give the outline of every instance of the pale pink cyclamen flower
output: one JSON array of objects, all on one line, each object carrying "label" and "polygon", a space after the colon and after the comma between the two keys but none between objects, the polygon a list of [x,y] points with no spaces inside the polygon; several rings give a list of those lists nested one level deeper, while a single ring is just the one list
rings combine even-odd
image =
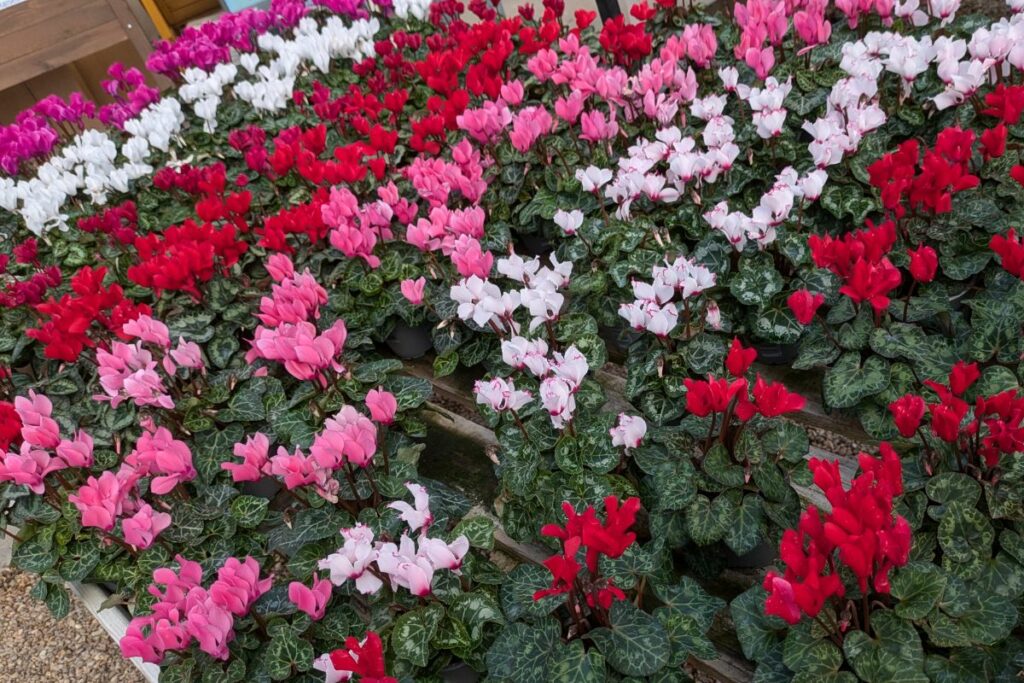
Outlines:
[{"label": "pale pink cyclamen flower", "polygon": [[333,587],[331,581],[325,579],[321,579],[314,572],[312,588],[308,587],[302,582],[294,581],[289,584],[289,600],[300,610],[310,616],[313,621],[317,621],[324,617],[327,605],[330,601]]},{"label": "pale pink cyclamen flower", "polygon": [[584,218],[582,211],[575,209],[571,211],[567,211],[560,209],[555,212],[553,219],[554,222],[562,231],[564,235],[571,236],[575,235],[582,226]]},{"label": "pale pink cyclamen flower", "polygon": [[389,425],[393,423],[397,412],[398,406],[395,396],[381,387],[377,387],[379,388],[368,391],[365,401],[366,405],[370,412],[372,420],[380,424]]},{"label": "pale pink cyclamen flower", "polygon": [[30,389],[28,397],[17,396],[14,400],[14,407],[22,422],[21,435],[25,442],[33,446],[46,449],[56,448],[60,440],[58,423],[51,417],[52,411],[52,403],[45,395],[36,393]]},{"label": "pale pink cyclamen flower", "polygon": [[345,462],[350,462],[359,467],[366,467],[371,463],[377,447],[376,436],[377,429],[370,420],[350,405],[346,405],[332,418],[326,420],[323,429],[315,438],[310,450],[312,458],[323,468],[334,471],[342,467]]},{"label": "pale pink cyclamen flower", "polygon": [[233,454],[243,459],[243,463],[231,462],[225,462],[221,464],[221,468],[231,473],[232,478],[234,482],[259,481],[268,467],[269,439],[261,431],[247,437],[245,442],[235,444],[233,448]]},{"label": "pale pink cyclamen flower", "polygon": [[[169,351],[169,356],[178,366],[190,369],[199,370],[205,375],[205,365],[202,358],[200,346],[196,342],[186,341],[180,336],[177,346]],[[173,370],[169,370],[167,374],[173,374]],[[166,363],[167,359],[165,356],[165,370],[167,370]]]},{"label": "pale pink cyclamen flower", "polygon": [[424,290],[426,283],[425,277],[420,276],[417,280],[409,279],[402,280],[400,284],[400,289],[403,296],[413,306],[422,304],[423,300]]},{"label": "pale pink cyclamen flower", "polygon": [[500,378],[494,378],[487,381],[479,380],[474,383],[474,392],[477,404],[490,406],[492,410],[499,412],[509,411],[516,412],[532,401],[532,395],[529,391],[516,389],[513,381]]},{"label": "pale pink cyclamen flower", "polygon": [[560,377],[553,376],[544,379],[541,383],[539,390],[542,405],[548,413],[553,426],[557,429],[562,429],[567,423],[571,421],[576,407],[574,392],[574,388],[569,381]]},{"label": "pale pink cyclamen flower", "polygon": [[329,572],[331,584],[342,586],[348,580],[354,581],[357,590],[362,594],[375,594],[384,584],[369,568],[378,558],[378,553],[373,543],[374,532],[364,524],[357,524],[354,528],[341,529],[340,533],[344,539],[343,546],[318,563],[318,568]]},{"label": "pale pink cyclamen flower", "polygon": [[401,519],[407,523],[411,532],[421,530],[425,533],[434,520],[429,507],[429,496],[427,490],[421,485],[407,481],[405,485],[413,496],[415,508],[405,501],[396,501],[391,503],[386,507],[399,511]]},{"label": "pale pink cyclamen flower", "polygon": [[642,417],[621,413],[618,417],[618,421],[616,426],[609,430],[613,445],[618,446],[622,446],[627,449],[633,449],[639,447],[647,431],[647,425]]},{"label": "pale pink cyclamen flower", "polygon": [[424,597],[430,594],[434,571],[434,567],[428,558],[415,552],[415,544],[409,536],[403,535],[398,546],[393,543],[385,543],[380,547],[377,563],[378,568],[389,577],[393,589],[404,587],[415,596]]},{"label": "pale pink cyclamen flower", "polygon": [[447,543],[440,539],[421,536],[418,542],[418,554],[427,558],[435,570],[449,570],[459,575],[463,560],[470,547],[468,537],[461,535],[451,542]]},{"label": "pale pink cyclamen flower", "polygon": [[317,657],[313,662],[313,668],[318,671],[322,672],[325,676],[324,683],[340,683],[351,680],[352,672],[346,669],[336,669],[331,658],[331,653],[324,653]]},{"label": "pale pink cyclamen flower", "polygon": [[145,342],[154,344],[164,349],[170,346],[169,330],[165,324],[146,315],[141,315],[137,318],[126,322],[122,327],[122,332],[125,334]]},{"label": "pale pink cyclamen flower", "polygon": [[136,512],[133,516],[124,518],[122,522],[122,530],[127,543],[137,550],[142,550],[150,547],[158,535],[171,524],[172,518],[170,514],[161,512],[155,512],[149,504],[145,502]]}]

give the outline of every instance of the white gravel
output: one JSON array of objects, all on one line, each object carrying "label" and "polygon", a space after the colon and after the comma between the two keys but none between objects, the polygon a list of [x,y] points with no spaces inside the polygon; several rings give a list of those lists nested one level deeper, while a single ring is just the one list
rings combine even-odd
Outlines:
[{"label": "white gravel", "polygon": [[58,621],[53,618],[46,606],[28,595],[37,581],[34,576],[12,568],[0,569],[0,683],[47,683],[59,681],[73,681],[83,683],[142,683],[142,676],[131,663],[121,657],[118,648],[80,602],[72,595],[72,608],[67,617]]}]

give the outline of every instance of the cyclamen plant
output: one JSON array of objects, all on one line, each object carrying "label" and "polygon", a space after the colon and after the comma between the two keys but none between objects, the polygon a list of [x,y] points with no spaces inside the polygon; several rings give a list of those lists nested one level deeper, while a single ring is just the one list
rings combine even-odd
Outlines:
[{"label": "cyclamen plant", "polygon": [[[783,575],[769,570],[761,587],[755,586],[733,601],[731,608],[747,656],[759,662],[759,674],[790,678],[810,675],[829,675],[838,680],[882,681],[897,675],[901,679],[926,681],[948,676],[990,681],[1007,675],[1020,665],[1020,644],[1007,636],[1016,620],[1015,608],[1006,602],[1006,589],[994,596],[985,580],[974,582],[948,554],[942,562],[933,556],[935,546],[918,537],[907,518],[896,512],[895,500],[904,492],[901,459],[888,443],[882,443],[878,458],[861,453],[858,460],[862,472],[845,488],[837,462],[810,460],[815,483],[824,493],[832,511],[823,514],[812,505],[801,518],[798,528],[785,531],[779,554],[786,567]],[[959,513],[955,501],[945,511],[932,507],[928,514],[947,513],[946,534]],[[993,610],[1000,615],[981,619],[982,627],[974,629],[968,624]],[[955,548],[947,534],[943,547]]]},{"label": "cyclamen plant", "polygon": [[674,586],[667,568],[667,556],[656,540],[641,549],[632,528],[641,504],[637,497],[622,501],[611,495],[604,500],[604,520],[591,505],[578,514],[568,502],[562,506],[566,525],[546,524],[541,533],[560,542],[560,552],[543,562],[546,570],[534,565],[520,565],[511,572],[500,596],[508,617],[515,621],[498,636],[487,655],[489,674],[497,680],[514,681],[561,679],[582,668],[600,680],[617,674],[656,681],[659,676],[678,677],[688,655],[704,656],[714,650],[705,633],[724,603],[704,592],[696,583],[686,577]]}]

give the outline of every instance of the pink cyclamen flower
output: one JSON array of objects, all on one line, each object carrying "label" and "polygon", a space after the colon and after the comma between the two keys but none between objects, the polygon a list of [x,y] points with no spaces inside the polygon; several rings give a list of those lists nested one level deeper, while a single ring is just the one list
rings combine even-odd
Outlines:
[{"label": "pink cyclamen flower", "polygon": [[415,508],[404,501],[397,501],[390,503],[388,507],[399,512],[401,519],[408,524],[410,531],[414,532],[421,529],[426,530],[434,520],[429,507],[429,496],[426,489],[421,485],[409,482],[404,485],[413,495]]},{"label": "pink cyclamen flower", "polygon": [[283,363],[289,374],[300,380],[315,380],[325,388],[328,382],[324,373],[328,368],[341,373],[344,368],[338,360],[343,349],[347,334],[344,322],[338,319],[329,329],[319,333],[315,325],[309,322],[293,324],[283,324],[275,328],[257,327],[250,351],[245,355],[248,362],[261,358]]},{"label": "pink cyclamen flower", "polygon": [[603,140],[611,140],[618,134],[619,128],[614,115],[606,117],[601,111],[594,110],[582,114],[580,120],[581,130],[580,139],[592,142],[597,142]]},{"label": "pink cyclamen flower", "polygon": [[218,571],[217,580],[210,586],[210,595],[213,601],[237,616],[245,616],[254,602],[271,588],[272,578],[259,579],[260,571],[259,563],[253,557],[246,557],[243,562],[231,556]]},{"label": "pink cyclamen flower", "polygon": [[423,301],[424,290],[426,282],[425,277],[420,276],[417,280],[409,279],[401,280],[400,289],[402,294],[409,303],[413,305],[420,305]]},{"label": "pink cyclamen flower", "polygon": [[197,473],[193,465],[191,451],[185,442],[175,439],[169,430],[163,427],[158,427],[141,435],[133,451],[125,459],[125,463],[143,476],[156,475],[150,484],[151,492],[161,495],[168,493],[180,483],[191,481],[196,477]]},{"label": "pink cyclamen flower", "polygon": [[45,478],[49,473],[65,468],[65,464],[60,458],[52,458],[47,451],[38,449],[26,441],[21,444],[20,451],[16,453],[7,453],[0,456],[0,481],[9,481],[17,485],[27,486],[33,493],[40,495],[45,492]]},{"label": "pink cyclamen flower", "polygon": [[[179,338],[177,347],[169,351],[169,356],[178,366],[198,370],[205,371],[205,366],[202,358],[200,346],[196,342],[186,341],[180,337]],[[167,374],[173,374],[172,371]]]},{"label": "pink cyclamen flower", "polygon": [[90,476],[86,484],[79,488],[78,492],[68,496],[68,500],[74,504],[81,515],[81,522],[83,526],[99,528],[104,531],[109,531],[114,528],[117,518],[121,514],[127,493],[115,473],[110,471],[104,471],[99,478]]},{"label": "pink cyclamen flower", "polygon": [[283,447],[279,447],[277,453],[268,460],[268,470],[271,475],[282,478],[288,491],[299,487],[313,484],[317,482],[317,473],[318,465],[312,458],[306,456],[297,446],[294,453],[290,453]]},{"label": "pink cyclamen flower", "polygon": [[643,418],[623,413],[619,415],[617,425],[609,431],[612,440],[612,444],[616,446],[622,446],[628,449],[638,448],[647,432],[647,425]]},{"label": "pink cyclamen flower", "polygon": [[289,584],[289,599],[297,608],[310,616],[312,620],[316,621],[322,618],[330,601],[333,587],[329,580],[321,579],[314,573],[312,589],[301,582],[294,581]]},{"label": "pink cyclamen flower", "polygon": [[78,430],[73,440],[61,440],[56,449],[57,456],[64,462],[67,467],[82,468],[92,467],[93,461],[93,441],[90,435],[82,430]]},{"label": "pink cyclamen flower", "polygon": [[427,557],[435,570],[450,570],[458,574],[462,565],[463,559],[471,546],[466,536],[461,535],[450,544],[440,539],[421,536],[419,542],[419,554]]},{"label": "pink cyclamen flower", "polygon": [[522,109],[515,116],[512,123],[512,129],[509,134],[509,139],[514,148],[521,153],[527,153],[537,140],[551,132],[554,123],[552,117],[543,106],[531,106]]},{"label": "pink cyclamen flower", "polygon": [[96,353],[100,383],[106,395],[93,395],[94,400],[110,402],[113,408],[117,408],[120,403],[129,399],[138,406],[155,406],[167,409],[174,409],[174,403],[171,397],[167,394],[161,377],[156,371],[157,364],[150,352],[142,347],[142,343],[126,344],[114,341],[109,352],[101,348]]},{"label": "pink cyclamen flower", "polygon": [[332,418],[326,419],[323,430],[315,438],[310,450],[311,455],[320,467],[333,471],[339,469],[347,461],[361,467],[369,465],[376,451],[376,428],[371,421],[351,406],[346,405]]},{"label": "pink cyclamen flower", "polygon": [[170,346],[169,330],[165,324],[146,315],[141,315],[137,318],[126,322],[122,327],[122,332],[126,335],[139,339],[144,342],[151,343],[165,349]]},{"label": "pink cyclamen flower", "polygon": [[[201,650],[215,659],[226,660],[229,655],[228,645],[234,638],[233,624],[234,620],[230,611],[208,596],[190,607],[187,617],[186,630],[198,643]],[[196,589],[200,595],[206,592],[201,589]]]},{"label": "pink cyclamen flower", "polygon": [[483,250],[480,242],[476,239],[462,234],[455,241],[451,259],[457,270],[462,277],[476,276],[485,279],[489,276],[494,260],[492,252]]},{"label": "pink cyclamen flower", "polygon": [[291,260],[287,255],[280,253],[275,253],[269,257],[265,265],[269,274],[274,281],[280,282],[294,275],[294,266]]},{"label": "pink cyclamen flower", "polygon": [[25,442],[31,445],[46,449],[51,449],[56,447],[60,441],[59,427],[56,421],[52,419],[52,403],[44,394],[37,394],[30,389],[28,398],[20,396],[15,397],[14,405],[22,423],[21,435]]},{"label": "pink cyclamen flower", "polygon": [[122,522],[122,530],[126,542],[137,550],[149,548],[159,534],[171,524],[172,519],[169,513],[155,512],[149,504],[143,504],[133,516],[124,518]]},{"label": "pink cyclamen flower", "polygon": [[259,481],[262,477],[268,465],[269,439],[264,433],[257,432],[247,438],[245,442],[235,444],[233,448],[234,455],[243,459],[243,463],[231,462],[225,462],[221,464],[221,468],[231,473],[232,478],[234,482]]},{"label": "pink cyclamen flower", "polygon": [[398,407],[396,398],[393,394],[381,388],[379,388],[368,391],[365,402],[370,412],[372,420],[381,424],[388,425],[393,423]]},{"label": "pink cyclamen flower", "polygon": [[341,534],[345,540],[343,546],[318,563],[319,570],[328,570],[331,583],[338,586],[344,585],[346,581],[353,580],[358,591],[362,594],[375,594],[384,584],[369,568],[379,557],[373,542],[374,532],[364,524],[358,524],[354,527],[340,530]]}]

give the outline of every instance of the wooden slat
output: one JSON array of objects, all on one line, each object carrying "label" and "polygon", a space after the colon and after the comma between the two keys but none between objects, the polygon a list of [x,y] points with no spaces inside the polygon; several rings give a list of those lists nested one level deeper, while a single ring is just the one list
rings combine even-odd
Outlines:
[{"label": "wooden slat", "polygon": [[0,40],[11,34],[38,23],[52,21],[64,14],[73,13],[80,0],[29,0],[25,2],[0,11]]},{"label": "wooden slat", "polygon": [[4,89],[83,57],[116,44],[124,40],[124,33],[116,17],[107,22],[76,34],[73,39],[62,43],[50,43],[44,48],[0,64],[0,90]]},{"label": "wooden slat", "polygon": [[[38,17],[34,16],[15,25],[13,29],[0,38],[0,67],[5,68],[7,64],[36,52],[57,47],[73,47],[81,34],[109,22],[117,22],[117,17],[105,0],[82,0],[71,5],[66,12],[54,16],[46,13]],[[0,12],[0,26],[6,26],[6,18]],[[72,62],[74,58],[66,58],[61,63]]]}]

